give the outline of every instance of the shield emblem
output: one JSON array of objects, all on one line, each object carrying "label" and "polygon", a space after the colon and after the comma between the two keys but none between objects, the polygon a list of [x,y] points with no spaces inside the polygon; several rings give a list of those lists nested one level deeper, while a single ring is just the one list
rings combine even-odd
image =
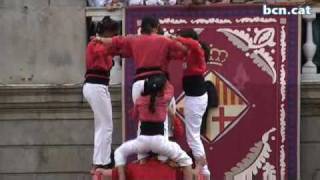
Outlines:
[{"label": "shield emblem", "polygon": [[[244,96],[240,92],[240,91],[222,76],[216,72],[210,71],[206,74],[205,79],[207,81],[211,81],[215,86],[218,94],[219,102],[219,106],[216,108],[212,108],[208,110],[207,118],[203,120],[204,128],[202,135],[202,138],[210,143],[214,142],[218,140],[229,131],[238,123],[248,110],[248,102]],[[185,96],[183,92],[177,100],[177,112],[182,120],[184,118],[184,98]]]}]

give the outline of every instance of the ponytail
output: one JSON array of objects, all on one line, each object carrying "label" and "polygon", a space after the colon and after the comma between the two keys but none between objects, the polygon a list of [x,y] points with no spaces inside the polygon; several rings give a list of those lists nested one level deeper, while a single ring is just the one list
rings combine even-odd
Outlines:
[{"label": "ponytail", "polygon": [[146,79],[144,83],[144,92],[143,90],[142,96],[150,96],[150,99],[148,108],[151,113],[155,113],[156,111],[156,99],[159,94],[160,93],[164,90],[163,89],[165,86],[167,79],[165,75],[153,75]]},{"label": "ponytail", "polygon": [[151,93],[150,96],[149,110],[151,113],[155,113],[155,107],[156,109],[155,105],[157,93]]},{"label": "ponytail", "polygon": [[104,31],[103,24],[102,22],[98,22],[96,28],[96,32],[97,34],[102,35]]},{"label": "ponytail", "polygon": [[209,47],[205,42],[199,41],[200,44],[202,49],[203,49],[204,53],[205,61],[208,62],[209,62],[210,54],[210,48]]}]

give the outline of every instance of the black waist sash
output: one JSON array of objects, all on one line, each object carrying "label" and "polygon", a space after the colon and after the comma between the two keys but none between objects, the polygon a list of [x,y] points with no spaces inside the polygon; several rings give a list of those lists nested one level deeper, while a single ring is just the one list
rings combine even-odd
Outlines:
[{"label": "black waist sash", "polygon": [[[167,78],[168,80],[169,78],[169,77],[168,73],[163,71],[160,67],[154,66],[156,67],[148,67],[138,68],[136,71],[134,81],[135,82],[139,80],[143,80],[148,78],[148,77],[156,75],[160,75],[164,74]],[[143,73],[149,73],[145,75],[141,75],[143,74],[145,74]]]},{"label": "black waist sash", "polygon": [[199,96],[203,95],[206,91],[206,88],[204,78],[202,75],[196,75],[194,76],[187,76],[183,77],[183,88],[187,96]]},{"label": "black waist sash", "polygon": [[89,69],[86,72],[85,77],[85,79],[86,77],[85,82],[90,83],[98,84],[109,85],[110,77],[110,71],[102,70]]},{"label": "black waist sash", "polygon": [[164,135],[164,123],[162,122],[141,122],[140,127],[140,135],[145,135],[149,136],[158,135]]}]

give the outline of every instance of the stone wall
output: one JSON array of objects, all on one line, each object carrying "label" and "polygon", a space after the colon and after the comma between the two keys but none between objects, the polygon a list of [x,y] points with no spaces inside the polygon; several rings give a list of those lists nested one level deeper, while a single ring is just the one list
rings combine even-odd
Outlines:
[{"label": "stone wall", "polygon": [[86,33],[85,12],[86,0],[0,0],[0,58],[0,84],[61,84],[78,83],[83,81],[84,62],[86,41]]},{"label": "stone wall", "polygon": [[300,162],[301,170],[301,180],[320,180],[320,92],[320,83],[316,83],[303,83],[301,87],[301,106],[300,139],[300,150],[301,164]]},{"label": "stone wall", "polygon": [[[0,180],[87,180],[91,179],[89,172],[92,162],[93,138],[93,115],[91,110],[83,98],[82,93],[82,88],[79,86],[6,86],[0,86]],[[114,149],[122,143],[121,104],[121,86],[113,86],[110,89],[112,99],[114,128],[112,145]]]},{"label": "stone wall", "polygon": [[[0,180],[16,180],[20,179],[29,180],[79,180],[90,179],[89,172],[91,161],[93,138],[93,119],[91,110],[82,98],[80,86],[53,86],[59,84],[77,84],[83,82],[84,64],[84,52],[86,44],[85,0],[0,0],[0,84],[12,84],[8,86],[0,86]],[[301,87],[301,142],[300,146],[301,168],[301,180],[320,180],[320,83],[303,83]],[[113,101],[114,121],[115,125],[114,138],[114,146],[121,144],[121,103],[120,86],[110,88]],[[10,86],[13,84],[30,84],[30,86]],[[51,84],[47,86],[39,86],[39,84]]]}]

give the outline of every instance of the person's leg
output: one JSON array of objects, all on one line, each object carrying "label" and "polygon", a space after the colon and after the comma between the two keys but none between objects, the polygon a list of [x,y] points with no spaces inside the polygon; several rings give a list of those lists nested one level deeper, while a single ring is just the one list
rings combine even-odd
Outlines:
[{"label": "person's leg", "polygon": [[165,156],[174,161],[181,167],[183,167],[184,179],[185,180],[192,180],[193,175],[192,170],[192,159],[188,156],[186,152],[182,150],[180,146],[177,143],[169,141],[166,137],[158,135],[152,137],[152,141],[149,143],[151,148],[152,152],[157,153],[163,156]]},{"label": "person's leg", "polygon": [[[164,122],[164,138],[165,136],[168,140],[169,138],[169,137],[173,135],[172,129],[171,129],[173,118],[172,120],[173,116],[169,115],[171,114],[169,112],[166,116],[166,120]],[[173,115],[174,114],[176,113],[176,102],[174,97],[173,97],[170,102],[169,105],[169,109]],[[159,155],[158,157],[158,161],[159,160],[163,162],[168,160],[169,159],[165,156]]]},{"label": "person's leg", "polygon": [[141,94],[144,90],[144,84],[145,80],[139,80],[135,82],[134,82],[132,86],[132,97],[133,103],[135,103],[137,99],[141,96]]},{"label": "person's leg", "polygon": [[168,151],[168,157],[176,162],[183,170],[183,174],[184,180],[193,180],[193,176],[194,174],[192,168],[192,159],[187,155],[185,151],[182,150],[180,146],[177,143],[169,141],[167,147],[165,147],[166,151]]},{"label": "person's leg", "polygon": [[145,153],[149,151],[149,150],[146,144],[142,141],[140,136],[139,135],[136,139],[130,140],[124,143],[116,149],[115,154],[115,165],[118,166],[125,165],[127,157],[135,153]]},{"label": "person's leg", "polygon": [[[141,94],[144,90],[144,84],[145,80],[139,80],[135,82],[134,81],[132,88],[132,98],[134,105],[136,101],[141,95]],[[149,155],[145,154],[138,154],[137,156],[138,160],[140,160],[145,158]],[[137,136],[141,135],[140,134],[140,122],[138,123]]]},{"label": "person's leg", "polygon": [[112,169],[109,169],[97,168],[94,173],[95,174],[100,174],[104,176],[105,177],[112,177]]},{"label": "person's leg", "polygon": [[[164,137],[167,139],[169,139],[169,123],[168,125],[169,121],[168,116],[167,114],[166,119],[164,122]],[[159,154],[157,158],[159,160],[162,162],[166,162],[168,159],[168,157],[164,156]]]},{"label": "person's leg", "polygon": [[183,176],[184,178],[182,179],[187,180],[193,180],[193,174],[194,176],[191,164],[190,166],[185,166],[181,169],[183,169]]},{"label": "person's leg", "polygon": [[119,176],[119,180],[125,180],[125,166],[128,155],[129,157],[131,154],[138,153],[145,153],[149,151],[147,147],[143,141],[141,141],[141,139],[139,135],[136,139],[130,140],[126,142],[124,142],[121,146],[116,149],[115,154],[115,165],[118,169]]},{"label": "person's leg", "polygon": [[116,167],[118,168],[119,180],[125,180],[126,179],[125,170],[125,166],[123,165]]},{"label": "person's leg", "polygon": [[168,124],[167,122],[168,126],[167,124],[168,128],[167,126],[168,132],[168,137],[172,137],[173,135],[172,128],[173,120],[175,116],[176,112],[176,102],[174,97],[173,96],[169,104],[168,109],[169,109],[168,112],[168,116],[167,114],[168,120]]},{"label": "person's leg", "polygon": [[204,165],[206,166],[203,166],[201,170],[201,174],[203,175],[204,179],[205,180],[210,180],[210,175],[211,177],[210,169],[209,171],[208,165]]},{"label": "person's leg", "polygon": [[195,157],[195,174],[197,175],[201,174],[202,175],[204,179],[202,180],[210,180],[210,176],[211,174],[208,168],[207,161],[205,156],[201,156],[203,157]]},{"label": "person's leg", "polygon": [[150,136],[150,140],[149,140],[148,144],[151,149],[151,151],[160,155],[165,156],[176,162],[181,166],[185,166],[192,165],[192,159],[188,156],[186,152],[182,150],[180,146],[177,143],[170,141],[165,137],[161,135],[157,135],[153,136]]},{"label": "person's leg", "polygon": [[196,161],[196,165],[197,165],[199,169],[201,165],[201,173],[206,176],[210,177],[210,172],[207,165],[202,162],[206,162],[206,157],[204,147],[201,140],[201,136],[200,132],[201,128],[202,117],[206,109],[208,97],[206,93],[204,95],[196,97],[192,97],[188,96],[185,97],[184,112],[185,118],[186,132],[187,142],[192,151],[194,157],[195,157]]},{"label": "person's leg", "polygon": [[84,96],[90,105],[93,111],[94,115],[94,144],[93,165],[106,165],[111,163],[110,155],[111,153],[112,133],[113,129],[112,112],[111,97],[107,86],[103,85],[86,83],[84,86],[83,91]]}]

